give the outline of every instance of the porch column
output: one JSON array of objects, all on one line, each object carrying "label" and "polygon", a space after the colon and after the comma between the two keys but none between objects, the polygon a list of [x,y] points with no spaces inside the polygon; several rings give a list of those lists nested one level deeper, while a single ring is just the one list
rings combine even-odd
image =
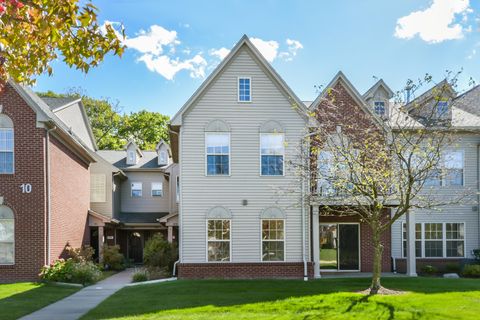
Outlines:
[{"label": "porch column", "polygon": [[172,243],[173,241],[173,228],[172,226],[168,226],[168,232],[167,239],[169,243]]},{"label": "porch column", "polygon": [[99,262],[101,263],[103,260],[103,253],[104,235],[104,227],[102,226],[98,226],[98,252]]},{"label": "porch column", "polygon": [[407,259],[406,263],[407,267],[407,276],[413,277],[417,277],[416,268],[415,240],[415,215],[413,211],[408,211],[406,215],[407,250]]},{"label": "porch column", "polygon": [[316,204],[312,208],[312,239],[313,251],[314,273],[314,278],[321,278],[320,271],[320,251],[319,228],[319,208]]}]

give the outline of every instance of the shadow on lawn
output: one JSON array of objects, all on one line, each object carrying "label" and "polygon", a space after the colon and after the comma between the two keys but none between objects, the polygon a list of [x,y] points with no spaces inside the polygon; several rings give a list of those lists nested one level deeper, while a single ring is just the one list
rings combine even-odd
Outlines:
[{"label": "shadow on lawn", "polygon": [[[343,310],[352,312],[369,306],[369,296],[359,296],[350,294],[368,288],[370,279],[348,278],[350,279],[325,279],[306,282],[295,280],[213,280],[179,281],[167,283],[126,288],[117,293],[108,299],[85,318],[89,319],[121,317],[147,314],[153,312],[178,310],[201,307],[221,307],[250,308],[245,306],[251,304],[266,304],[291,298],[307,298],[306,305],[302,307],[328,311],[330,306],[336,304],[341,305]],[[424,293],[463,292],[480,290],[480,280],[462,279],[387,278],[382,282],[385,287],[393,289]],[[393,319],[395,314],[394,306],[376,299],[375,304],[386,311],[389,319]],[[313,299],[308,299],[312,296],[318,296]],[[334,293],[341,293],[338,295],[330,295]]]}]

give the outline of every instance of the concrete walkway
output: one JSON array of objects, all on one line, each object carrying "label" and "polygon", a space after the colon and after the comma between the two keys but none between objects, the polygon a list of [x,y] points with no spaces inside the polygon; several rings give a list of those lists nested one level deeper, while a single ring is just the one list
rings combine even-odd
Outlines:
[{"label": "concrete walkway", "polygon": [[90,310],[94,308],[104,300],[131,282],[132,278],[133,269],[127,269],[93,285],[84,288],[72,295],[66,298],[56,302],[41,309],[20,319],[29,320],[74,320],[78,319]]}]

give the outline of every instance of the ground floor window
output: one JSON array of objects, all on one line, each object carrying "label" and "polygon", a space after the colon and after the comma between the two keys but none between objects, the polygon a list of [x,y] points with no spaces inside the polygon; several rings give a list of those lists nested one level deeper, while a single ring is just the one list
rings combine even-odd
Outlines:
[{"label": "ground floor window", "polygon": [[[463,257],[465,256],[465,228],[464,223],[416,223],[415,230],[416,237],[415,245],[416,257],[424,258]],[[407,258],[407,249],[406,238],[407,232],[405,223],[403,223],[402,242],[403,252],[403,256]]]},{"label": "ground floor window", "polygon": [[213,261],[226,262],[230,261],[230,254],[231,250],[230,245],[230,227],[231,221],[226,219],[213,219],[211,220],[207,220],[207,255],[208,261]]},{"label": "ground floor window", "polygon": [[14,218],[13,211],[8,207],[0,204],[0,264],[14,264]]},{"label": "ground floor window", "polygon": [[285,223],[283,219],[265,219],[261,221],[262,227],[262,261],[284,261],[285,257]]}]

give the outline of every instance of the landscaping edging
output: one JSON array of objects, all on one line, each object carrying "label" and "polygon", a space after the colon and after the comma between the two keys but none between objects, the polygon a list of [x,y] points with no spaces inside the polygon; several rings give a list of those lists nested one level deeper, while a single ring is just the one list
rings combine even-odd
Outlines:
[{"label": "landscaping edging", "polygon": [[74,283],[58,282],[50,281],[43,281],[43,283],[51,285],[59,286],[70,287],[82,288],[86,286],[83,286],[85,285]]},{"label": "landscaping edging", "polygon": [[176,281],[177,279],[176,277],[172,277],[172,278],[159,279],[147,281],[138,282],[130,283],[124,286],[126,287],[142,285],[152,284],[166,282],[172,281]]}]

